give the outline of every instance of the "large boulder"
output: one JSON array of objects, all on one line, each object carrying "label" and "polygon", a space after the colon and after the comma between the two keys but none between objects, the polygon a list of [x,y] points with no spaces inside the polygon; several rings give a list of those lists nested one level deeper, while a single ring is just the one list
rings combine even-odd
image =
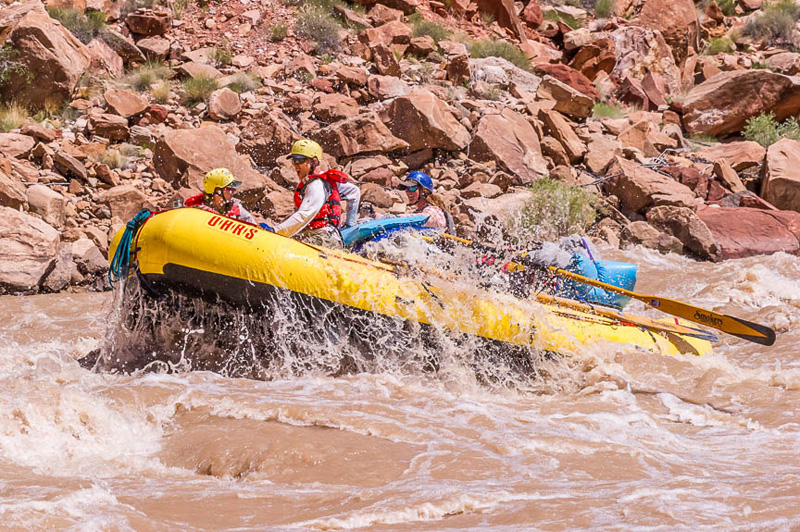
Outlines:
[{"label": "large boulder", "polygon": [[30,212],[37,214],[48,224],[57,228],[62,227],[65,221],[66,212],[65,210],[66,200],[62,195],[45,185],[38,184],[30,187],[27,191],[27,197],[30,208]]},{"label": "large boulder", "polygon": [[683,118],[684,126],[690,135],[725,135],[741,131],[748,119],[762,113],[774,113],[777,120],[781,121],[790,116],[796,116],[800,111],[800,78],[774,73],[768,70],[738,70],[721,72],[692,89],[683,102]]},{"label": "large boulder", "polygon": [[653,206],[664,205],[672,205],[692,208],[696,207],[694,192],[688,187],[667,176],[663,175],[617,155],[607,171],[607,175],[617,175],[603,183],[603,187],[606,193],[615,195],[620,199],[621,207],[625,210],[642,213]]},{"label": "large boulder", "polygon": [[149,104],[148,100],[137,93],[123,89],[114,89],[112,88],[105,91],[104,98],[110,109],[114,114],[127,118],[143,113],[147,108]]},{"label": "large boulder", "polygon": [[724,160],[729,164],[738,172],[763,164],[766,154],[766,149],[755,141],[736,141],[727,143],[706,147],[697,152],[697,157],[703,158],[711,161],[715,163]]},{"label": "large boulder", "polygon": [[132,219],[140,210],[146,208],[152,210],[153,208],[146,195],[139,189],[131,185],[120,185],[105,191],[100,194],[97,201],[102,204],[108,205],[111,212],[112,218],[116,218],[125,223]]},{"label": "large boulder", "polygon": [[671,48],[676,63],[680,65],[691,52],[698,50],[700,34],[700,25],[694,0],[645,0],[635,21],[640,25],[652,29],[660,31],[666,42]]},{"label": "large boulder", "polygon": [[469,59],[469,65],[472,81],[483,81],[488,83],[501,85],[507,88],[513,87],[517,92],[521,90],[535,94],[542,80],[540,76],[518,67],[506,59],[498,57],[485,57],[487,58]]},{"label": "large boulder", "polygon": [[172,184],[174,188],[188,187],[201,190],[203,175],[213,168],[226,167],[243,183],[241,189],[242,193],[256,195],[270,185],[270,180],[253,169],[248,157],[238,154],[222,129],[215,125],[208,125],[197,129],[168,130],[155,146],[153,161],[157,174]]},{"label": "large boulder", "polygon": [[408,148],[408,143],[394,136],[390,130],[383,123],[375,112],[370,111],[354,117],[334,123],[327,127],[312,133],[310,137],[321,144],[325,152],[336,157],[350,156],[363,153],[387,153]]},{"label": "large boulder", "polygon": [[537,92],[537,97],[541,100],[549,100],[554,102],[553,109],[564,114],[577,119],[584,119],[591,116],[594,103],[594,99],[571,86],[557,79],[547,75],[539,86]]},{"label": "large boulder", "polygon": [[231,120],[237,116],[242,110],[242,104],[238,94],[229,88],[225,87],[213,92],[210,96],[208,102],[208,111],[211,119],[223,121]]},{"label": "large boulder", "polygon": [[489,15],[502,27],[511,31],[514,36],[522,42],[526,42],[527,38],[513,1],[511,0],[475,0],[480,11]]},{"label": "large boulder", "polygon": [[493,161],[516,177],[516,184],[526,185],[548,173],[547,165],[542,154],[538,135],[531,124],[521,115],[506,107],[498,114],[485,115],[477,124],[469,149],[470,158],[477,161]]},{"label": "large boulder", "polygon": [[747,207],[725,208],[706,207],[698,210],[697,214],[714,235],[719,249],[718,258],[722,260],[783,252],[800,255],[800,214],[792,211],[771,211]]},{"label": "large boulder", "polygon": [[288,154],[293,143],[301,138],[294,130],[289,118],[279,111],[272,110],[258,115],[253,119],[242,124],[242,140],[236,147],[238,152],[249,155],[258,166],[270,166],[275,164],[275,160],[279,157]]},{"label": "large boulder", "polygon": [[0,28],[9,24],[0,34],[8,36],[5,44],[15,51],[16,59],[23,68],[11,72],[10,80],[4,90],[6,99],[14,99],[32,109],[42,109],[49,105],[58,104],[70,98],[73,90],[91,62],[91,57],[87,47],[58,22],[50,17],[39,0],[33,0],[11,9],[15,14],[25,10],[24,14],[17,19],[5,12],[1,17],[9,22],[0,22]]},{"label": "large boulder", "polygon": [[761,197],[768,202],[780,209],[800,212],[800,176],[797,171],[800,166],[800,141],[788,139],[783,139],[771,145],[767,151],[765,176],[762,182]]},{"label": "large boulder", "polygon": [[408,143],[410,152],[428,148],[437,148],[450,151],[462,150],[468,145],[470,138],[469,132],[455,117],[447,104],[427,90],[417,90],[408,95],[397,98],[388,107],[386,113],[386,124],[394,135]]},{"label": "large boulder", "polygon": [[22,159],[26,159],[30,154],[36,144],[36,140],[31,136],[15,133],[0,133],[0,154],[8,157],[12,157]]},{"label": "large boulder", "polygon": [[16,179],[12,177],[12,168],[10,160],[0,155],[0,206],[9,207],[18,210],[22,207],[27,207],[27,198],[25,186]]},{"label": "large boulder", "polygon": [[713,260],[717,259],[718,251],[715,238],[708,227],[697,215],[694,210],[685,207],[669,206],[664,205],[652,208],[647,214],[648,222],[658,229],[675,237],[683,243],[684,247],[702,259]]},{"label": "large boulder", "polygon": [[55,267],[59,251],[60,236],[57,230],[38,218],[7,207],[0,207],[0,255],[4,258],[0,263],[0,293],[36,292]]},{"label": "large boulder", "polygon": [[662,75],[671,93],[679,93],[681,89],[681,73],[676,63],[669,47],[659,31],[636,26],[623,26],[612,33],[611,38],[616,56],[616,62],[611,75],[621,80],[629,76],[634,79],[641,80],[650,72]]}]

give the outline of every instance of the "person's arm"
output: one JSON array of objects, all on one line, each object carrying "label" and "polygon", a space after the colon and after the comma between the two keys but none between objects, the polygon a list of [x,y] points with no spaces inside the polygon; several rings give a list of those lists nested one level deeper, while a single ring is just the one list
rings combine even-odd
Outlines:
[{"label": "person's arm", "polygon": [[300,232],[317,215],[324,204],[326,197],[325,188],[321,179],[317,179],[306,185],[304,198],[298,210],[280,224],[274,228],[275,232],[284,236],[291,237]]},{"label": "person's arm", "polygon": [[256,221],[252,214],[248,211],[239,203],[239,213],[240,213],[238,218],[242,221],[253,225],[257,225]]},{"label": "person's arm", "polygon": [[347,204],[347,214],[344,226],[351,226],[355,224],[358,215],[359,205],[361,195],[359,187],[354,184],[349,182],[340,183],[338,188],[339,190],[341,200]]}]

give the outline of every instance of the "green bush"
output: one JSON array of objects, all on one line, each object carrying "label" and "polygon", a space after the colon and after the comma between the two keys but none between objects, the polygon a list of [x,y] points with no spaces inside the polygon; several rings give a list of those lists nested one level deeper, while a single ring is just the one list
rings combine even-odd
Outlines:
[{"label": "green bush", "polygon": [[534,182],[530,188],[532,196],[520,213],[520,225],[519,232],[521,237],[526,240],[540,241],[544,240],[551,241],[576,233],[584,234],[597,219],[597,209],[598,201],[596,196],[579,187],[574,187],[559,181],[545,177]]},{"label": "green bush", "polygon": [[10,81],[11,77],[15,74],[26,78],[29,82],[33,81],[33,76],[27,67],[18,60],[18,51],[14,49],[9,45],[0,47],[0,88]]},{"label": "green bush", "polygon": [[436,22],[425,20],[418,12],[408,17],[408,21],[412,24],[413,37],[417,37],[430,36],[437,45],[439,41],[448,39],[450,36],[450,31]]},{"label": "green bush", "polygon": [[793,0],[778,0],[774,2],[765,4],[762,13],[748,22],[742,30],[742,34],[758,40],[764,40],[771,45],[777,45],[792,42],[796,22],[800,16],[800,10]]},{"label": "green bush", "polygon": [[201,102],[207,102],[209,97],[218,87],[217,81],[205,76],[199,76],[192,78],[187,78],[183,83],[183,87],[185,95],[185,101],[189,104],[193,104]]},{"label": "green bush", "polygon": [[316,43],[315,51],[318,55],[337,51],[341,45],[341,39],[339,33],[342,27],[330,14],[317,7],[305,7],[297,16],[296,20],[295,31],[299,37],[310,39]]},{"label": "green bush", "polygon": [[270,37],[271,41],[276,42],[284,40],[287,36],[288,32],[288,26],[283,23],[278,23],[270,27]]},{"label": "green bush", "polygon": [[615,4],[614,0],[597,0],[595,7],[595,11],[596,17],[601,18],[607,18],[613,15],[615,11]]},{"label": "green bush", "polygon": [[582,27],[582,23],[578,20],[572,16],[567,14],[562,14],[553,9],[553,10],[544,11],[543,16],[543,20],[548,20],[554,22],[562,22],[572,29],[578,29]]},{"label": "green bush", "polygon": [[726,16],[732,16],[735,14],[736,2],[735,0],[716,0],[718,6],[722,12]]},{"label": "green bush", "polygon": [[0,105],[0,132],[7,132],[20,127],[29,121],[30,115],[26,108],[14,102],[7,103],[9,104]]},{"label": "green bush", "polygon": [[47,9],[50,16],[57,20],[77,38],[86,45],[106,28],[106,16],[104,13],[93,11],[86,14],[79,10],[70,8],[61,8],[51,7]]},{"label": "green bush", "polygon": [[722,53],[731,53],[736,51],[736,44],[728,37],[716,37],[710,39],[703,53],[707,55],[714,55]]},{"label": "green bush", "polygon": [[168,103],[171,91],[171,83],[167,80],[161,80],[158,84],[152,87],[151,92],[152,99],[157,103],[161,104]]},{"label": "green bush", "polygon": [[788,138],[796,140],[800,140],[800,127],[795,117],[790,117],[782,123],[778,123],[773,113],[766,114],[762,113],[757,116],[751,118],[747,120],[746,125],[742,133],[745,139],[750,141],[754,141],[765,147],[767,147],[784,138]]},{"label": "green bush", "polygon": [[520,68],[526,69],[530,69],[530,61],[520,49],[511,43],[503,40],[486,40],[473,41],[470,46],[470,55],[475,58],[496,57],[504,58]]},{"label": "green bush", "polygon": [[625,116],[625,110],[618,106],[611,104],[599,102],[593,106],[593,116],[600,118],[621,118]]},{"label": "green bush", "polygon": [[124,79],[123,82],[132,87],[136,90],[142,92],[150,89],[152,84],[156,81],[161,80],[167,80],[172,76],[173,72],[168,68],[157,62],[148,62],[143,65],[129,72]]},{"label": "green bush", "polygon": [[226,66],[231,64],[232,60],[232,54],[228,48],[224,46],[215,47],[210,50],[208,55],[210,60],[214,62],[216,66]]},{"label": "green bush", "polygon": [[261,87],[261,83],[258,77],[254,75],[250,75],[243,72],[239,72],[234,77],[234,81],[229,84],[228,87],[235,92],[240,93],[254,91]]}]

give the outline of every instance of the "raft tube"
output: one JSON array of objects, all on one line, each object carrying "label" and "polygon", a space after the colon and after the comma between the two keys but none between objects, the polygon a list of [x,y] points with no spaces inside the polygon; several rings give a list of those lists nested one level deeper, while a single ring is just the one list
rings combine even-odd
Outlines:
[{"label": "raft tube", "polygon": [[[699,355],[711,352],[710,341],[691,335],[658,332],[605,316],[592,314],[564,306],[545,304],[535,300],[522,300],[477,287],[473,283],[432,275],[423,278],[347,252],[313,246],[231,219],[199,209],[181,208],[155,214],[139,230],[131,246],[133,264],[150,286],[160,290],[171,290],[253,308],[261,308],[276,295],[289,296],[318,309],[347,309],[347,315],[394,322],[412,322],[507,345],[510,349],[522,347],[554,353],[568,353],[599,344],[633,345],[648,351],[676,355],[682,353]],[[121,230],[110,245],[109,256],[114,256],[121,237]],[[677,323],[672,319],[661,322],[667,325]]]}]

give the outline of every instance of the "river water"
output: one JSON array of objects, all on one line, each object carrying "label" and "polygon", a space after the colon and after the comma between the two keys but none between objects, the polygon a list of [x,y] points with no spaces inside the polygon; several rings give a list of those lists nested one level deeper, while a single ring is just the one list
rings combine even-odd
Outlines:
[{"label": "river water", "polygon": [[[99,347],[114,316],[111,294],[60,294],[0,299],[0,530],[151,531],[237,530],[496,530],[800,530],[800,259],[783,254],[711,264],[635,249],[606,257],[640,263],[638,291],[678,299],[768,325],[779,333],[775,346],[766,347],[723,336],[712,355],[668,357],[626,348],[589,348],[558,361],[559,369],[528,387],[487,387],[466,371],[435,375],[424,371],[385,372],[331,377],[312,374],[266,381],[225,377],[209,372],[136,373],[129,375],[86,370],[75,360]],[[658,316],[633,302],[628,310]]]}]

